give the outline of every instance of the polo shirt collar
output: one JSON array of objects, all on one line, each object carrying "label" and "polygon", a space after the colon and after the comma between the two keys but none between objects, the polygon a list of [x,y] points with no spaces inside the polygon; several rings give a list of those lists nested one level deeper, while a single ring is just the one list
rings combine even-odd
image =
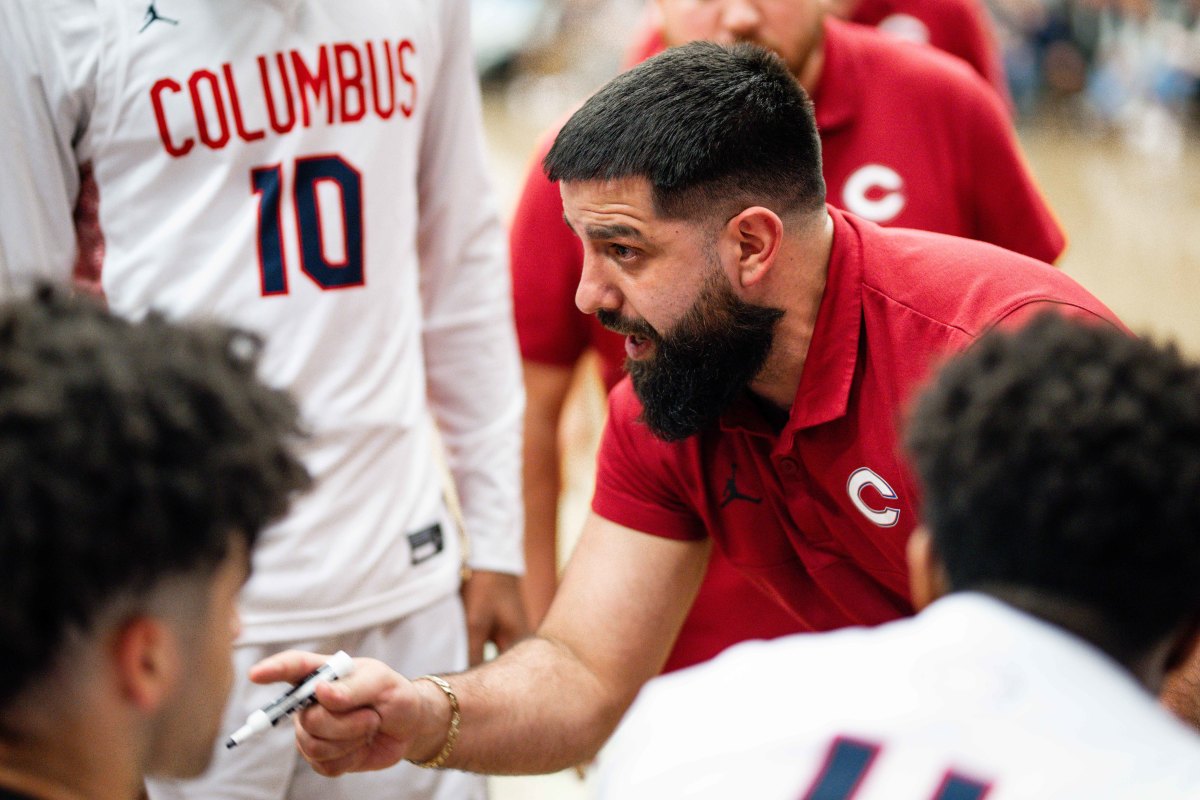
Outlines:
[{"label": "polo shirt collar", "polygon": [[813,102],[817,127],[823,133],[843,127],[852,122],[860,103],[865,102],[859,88],[868,77],[862,75],[861,66],[855,57],[853,35],[858,27],[827,15],[824,21],[823,56],[822,68],[811,97]]},{"label": "polo shirt collar", "polygon": [[[857,233],[838,209],[826,206],[834,227],[828,274],[799,386],[779,442],[780,449],[790,450],[794,436],[801,430],[835,420],[846,414],[857,363],[862,319],[862,243]],[[749,397],[742,396],[721,416],[721,429],[770,437],[775,434]]]}]

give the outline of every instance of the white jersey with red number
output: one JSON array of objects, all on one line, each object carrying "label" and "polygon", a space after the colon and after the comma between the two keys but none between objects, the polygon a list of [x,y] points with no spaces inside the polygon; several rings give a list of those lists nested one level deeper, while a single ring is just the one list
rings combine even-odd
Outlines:
[{"label": "white jersey with red number", "polygon": [[602,758],[601,800],[711,799],[802,800],[1189,800],[1200,797],[1200,737],[1169,715],[1129,672],[1083,641],[982,594],[953,594],[916,616],[872,629],[849,629],[739,645],[703,665],[657,679],[646,686]]},{"label": "white jersey with red number", "polygon": [[[503,238],[486,171],[476,79],[469,48],[467,2],[450,0],[7,0],[0,7],[0,147],[4,165],[0,199],[0,280],[7,292],[36,279],[95,278],[113,310],[136,317],[154,308],[173,318],[216,318],[265,335],[264,378],[297,394],[312,436],[304,455],[319,484],[261,539],[243,606],[244,640],[261,642],[324,636],[397,618],[455,589],[462,554],[443,502],[430,409],[437,420],[463,503],[474,568],[520,572],[519,425],[522,403]],[[81,225],[77,247],[76,208],[87,218],[98,192],[98,228]]]}]

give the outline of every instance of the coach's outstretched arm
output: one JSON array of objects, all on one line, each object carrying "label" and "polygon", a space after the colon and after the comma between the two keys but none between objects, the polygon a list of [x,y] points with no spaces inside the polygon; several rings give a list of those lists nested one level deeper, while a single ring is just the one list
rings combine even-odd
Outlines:
[{"label": "coach's outstretched arm", "polygon": [[[678,541],[646,535],[606,520],[592,513],[553,604],[539,632],[494,661],[448,679],[461,708],[460,736],[444,765],[460,769],[493,774],[541,773],[562,769],[590,758],[604,742],[644,682],[659,672],[702,578],[710,546],[707,541]],[[436,758],[446,743],[452,715],[448,696],[430,680],[411,681],[375,660],[359,659],[350,678],[318,687],[318,704],[303,712],[297,723],[299,749],[319,773],[326,775],[383,768],[405,758],[419,762]],[[324,661],[326,657],[292,651],[261,661],[249,674],[255,682],[296,681]]]}]

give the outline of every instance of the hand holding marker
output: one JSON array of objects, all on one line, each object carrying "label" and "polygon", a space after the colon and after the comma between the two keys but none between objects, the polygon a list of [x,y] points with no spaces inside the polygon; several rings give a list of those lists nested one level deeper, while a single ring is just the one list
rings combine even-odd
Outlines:
[{"label": "hand holding marker", "polygon": [[276,700],[249,715],[245,724],[231,735],[226,742],[226,748],[232,748],[268,729],[291,714],[316,702],[314,695],[317,684],[325,682],[331,682],[347,676],[353,671],[353,660],[345,651],[338,651],[326,663],[309,674]]}]

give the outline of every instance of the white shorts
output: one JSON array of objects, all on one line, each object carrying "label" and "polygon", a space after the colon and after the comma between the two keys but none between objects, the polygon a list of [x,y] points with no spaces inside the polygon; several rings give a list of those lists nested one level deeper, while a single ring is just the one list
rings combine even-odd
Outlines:
[{"label": "white shorts", "polygon": [[327,639],[235,648],[235,681],[211,767],[203,777],[189,781],[147,780],[149,800],[403,800],[486,800],[486,777],[452,770],[423,769],[404,761],[386,770],[327,778],[316,774],[297,752],[292,725],[282,725],[231,751],[224,746],[224,736],[241,726],[250,712],[274,700],[282,692],[279,684],[264,686],[254,685],[244,678],[250,666],[267,656],[288,648],[328,653],[341,649],[353,656],[377,658],[410,678],[423,674],[459,671],[467,666],[467,647],[463,609],[457,592],[396,622]]}]

